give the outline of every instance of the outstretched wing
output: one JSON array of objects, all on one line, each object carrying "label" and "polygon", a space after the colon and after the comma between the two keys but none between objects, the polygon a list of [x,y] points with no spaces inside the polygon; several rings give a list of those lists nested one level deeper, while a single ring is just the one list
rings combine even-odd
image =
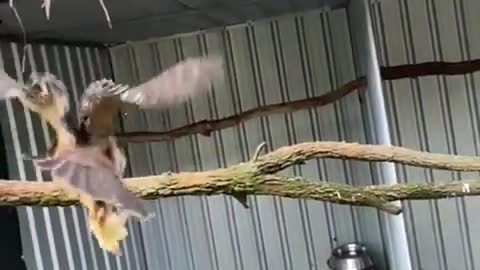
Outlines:
[{"label": "outstretched wing", "polygon": [[2,69],[0,72],[0,100],[14,98],[18,98],[21,103],[26,107],[38,113],[45,118],[54,117],[53,115],[49,115],[48,111],[54,111],[58,113],[55,117],[62,118],[69,110],[68,93],[65,86],[61,80],[57,79],[55,75],[47,72],[32,72],[30,76],[30,80],[25,84],[18,82],[11,77]]},{"label": "outstretched wing", "polygon": [[22,92],[23,84],[20,83],[15,80],[6,73],[4,69],[3,69],[1,70],[0,71],[0,100],[3,100],[20,96]]},{"label": "outstretched wing", "polygon": [[28,84],[28,89],[26,92],[27,97],[45,109],[51,106],[56,108],[60,118],[69,113],[70,108],[69,97],[66,85],[59,79],[51,73],[47,72],[32,72]]},{"label": "outstretched wing", "polygon": [[80,107],[81,114],[88,122],[89,129],[94,133],[103,133],[111,134],[113,131],[113,118],[122,105],[133,105],[140,109],[152,109],[177,104],[186,101],[190,97],[206,92],[210,87],[211,83],[217,80],[221,82],[224,74],[223,69],[223,62],[221,58],[217,56],[189,58],[170,67],[151,79],[137,86],[130,88],[126,85],[116,84],[109,80],[98,81],[91,83],[85,92],[82,96]]},{"label": "outstretched wing", "polygon": [[120,108],[121,104],[120,94],[128,89],[129,85],[117,84],[110,80],[102,79],[104,80],[95,81],[90,84],[82,95],[80,102],[80,119],[81,123],[86,124],[90,134],[94,136],[108,136],[113,134],[113,118]]},{"label": "outstretched wing", "polygon": [[201,58],[190,58],[167,69],[159,75],[144,83],[130,89],[120,94],[122,102],[134,104],[143,109],[155,108],[159,106],[166,106],[180,103],[186,101],[190,97],[200,94],[208,90],[212,82],[223,78],[223,63],[220,57],[216,56]]},{"label": "outstretched wing", "polygon": [[94,200],[99,200],[115,206],[131,214],[140,218],[148,217],[143,205],[142,200],[137,197],[126,188],[121,181],[121,175],[116,174],[109,161],[97,151],[91,148],[80,148],[64,155],[60,158],[54,158],[38,159],[34,160],[35,164],[42,170],[51,170],[53,179],[60,179],[64,181],[79,192],[90,196]]}]

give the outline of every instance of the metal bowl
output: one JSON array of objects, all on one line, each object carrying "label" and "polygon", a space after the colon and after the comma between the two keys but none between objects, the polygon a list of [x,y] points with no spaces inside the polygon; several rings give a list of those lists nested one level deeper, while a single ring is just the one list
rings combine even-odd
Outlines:
[{"label": "metal bowl", "polygon": [[370,257],[368,256],[366,247],[364,245],[357,243],[348,243],[337,247],[333,250],[331,255],[327,262],[330,269],[339,270],[370,270],[374,269],[373,263]]}]

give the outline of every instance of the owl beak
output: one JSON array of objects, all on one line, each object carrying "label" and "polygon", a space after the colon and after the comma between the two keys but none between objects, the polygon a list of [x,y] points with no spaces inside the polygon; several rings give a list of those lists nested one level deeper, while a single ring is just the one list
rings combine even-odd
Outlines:
[{"label": "owl beak", "polygon": [[25,88],[23,89],[25,94],[30,101],[36,104],[40,104],[49,94],[49,91],[45,84],[35,82],[30,86],[32,87]]}]

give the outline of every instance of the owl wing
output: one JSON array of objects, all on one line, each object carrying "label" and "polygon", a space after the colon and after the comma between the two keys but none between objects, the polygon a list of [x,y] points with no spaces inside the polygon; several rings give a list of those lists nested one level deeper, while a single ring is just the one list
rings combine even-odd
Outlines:
[{"label": "owl wing", "polygon": [[4,69],[0,70],[0,100],[4,100],[17,97],[21,95],[24,85],[18,82],[6,73]]},{"label": "owl wing", "polygon": [[217,56],[210,56],[212,57],[189,58],[167,69],[157,76],[144,83],[132,88],[122,93],[120,97],[122,102],[136,105],[142,109],[154,109],[160,106],[167,106],[176,104],[187,101],[191,97],[204,93],[209,89],[212,82],[223,79],[223,63],[221,58]]},{"label": "owl wing", "polygon": [[45,103],[55,97],[60,97],[66,100],[62,102],[63,106],[61,113],[62,114],[57,117],[62,118],[69,110],[68,93],[66,87],[61,80],[57,79],[56,76],[48,72],[32,72],[29,81],[27,84],[21,83],[15,80],[2,69],[0,72],[0,100],[15,98],[18,98],[21,103],[26,107],[33,110],[35,106],[34,103],[47,105]]},{"label": "owl wing", "polygon": [[219,81],[223,80],[223,63],[221,58],[217,56],[209,56],[205,57],[189,58],[170,67],[163,71],[158,75],[145,82],[134,87],[129,87],[128,85],[116,84],[109,80],[102,80],[91,83],[81,98],[80,110],[83,117],[89,121],[90,131],[112,134],[113,130],[113,118],[118,111],[124,106],[129,107],[133,106],[139,109],[153,109],[176,104],[186,101],[191,97],[206,92],[214,81]]},{"label": "owl wing", "polygon": [[102,136],[100,135],[108,136],[113,134],[114,128],[113,121],[114,117],[119,111],[122,104],[120,97],[120,94],[128,90],[129,86],[121,84],[116,84],[111,80],[104,79],[102,80],[95,81],[90,84],[82,95],[80,102],[80,106],[79,110],[80,114],[80,122],[87,125],[87,129],[92,136]]},{"label": "owl wing", "polygon": [[147,218],[147,213],[143,207],[143,203],[141,199],[137,197],[124,186],[121,180],[121,175],[117,174],[109,161],[97,151],[92,148],[80,148],[65,154],[58,158],[52,158],[38,159],[34,160],[36,166],[43,170],[50,170],[54,179],[60,179],[80,193],[88,195],[94,200],[99,200],[115,206],[131,214],[140,218]]}]

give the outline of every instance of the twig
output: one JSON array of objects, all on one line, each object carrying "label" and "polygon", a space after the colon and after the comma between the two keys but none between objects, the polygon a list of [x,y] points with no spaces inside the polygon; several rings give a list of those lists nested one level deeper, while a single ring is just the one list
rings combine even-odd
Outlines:
[{"label": "twig", "polygon": [[258,145],[252,157],[251,161],[253,162],[257,161],[258,157],[259,157],[260,153],[264,148],[265,150],[266,144],[266,142],[264,141]]},{"label": "twig", "polygon": [[[231,196],[235,199],[245,208],[249,209],[247,194],[239,192]],[[261,151],[265,148],[266,144],[266,142],[261,142],[257,147],[251,159],[251,162],[253,162],[257,161]]]},{"label": "twig", "polygon": [[[459,181],[438,183],[385,185],[375,186],[355,186],[312,181],[299,177],[286,177],[273,174],[299,162],[319,157],[348,158],[369,161],[392,161],[415,166],[465,171],[480,170],[480,159],[473,157],[446,155],[415,151],[406,148],[329,142],[312,142],[282,147],[257,159],[226,168],[202,172],[167,173],[155,176],[132,178],[124,180],[126,186],[140,197],[147,200],[156,198],[186,195],[204,195],[225,194],[242,198],[248,195],[265,195],[314,200],[343,204],[372,207],[394,214],[399,214],[402,210],[389,202],[401,200],[425,200],[480,195],[480,180]],[[22,205],[35,206],[65,206],[78,204],[78,196],[67,193],[55,182],[12,181],[0,180],[0,204],[17,206]]]},{"label": "twig", "polygon": [[[367,86],[367,82],[364,76],[343,85],[335,90],[321,96],[288,102],[264,106],[249,110],[236,115],[214,120],[205,120],[163,132],[151,132],[143,131],[120,133],[116,134],[122,143],[136,143],[165,141],[194,134],[200,134],[208,136],[214,131],[234,126],[254,118],[276,114],[293,112],[327,105],[335,102],[358,89]],[[381,67],[382,80],[393,80],[405,78],[411,78],[430,75],[457,75],[469,73],[480,70],[480,59],[458,62],[428,62],[416,64],[411,64],[387,67]]]}]

